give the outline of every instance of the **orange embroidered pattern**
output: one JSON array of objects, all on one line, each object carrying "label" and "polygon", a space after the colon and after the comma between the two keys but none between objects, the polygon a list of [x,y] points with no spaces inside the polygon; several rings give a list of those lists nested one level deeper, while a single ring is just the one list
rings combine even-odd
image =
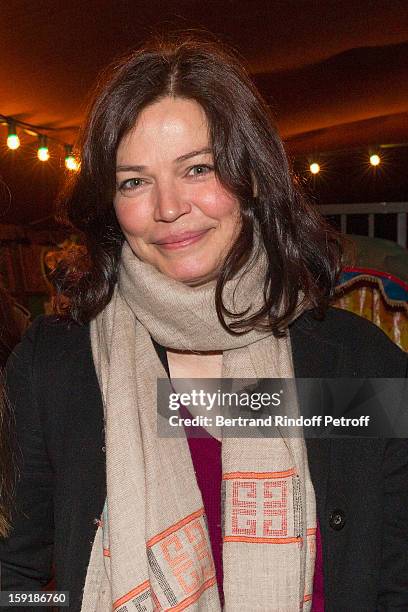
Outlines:
[{"label": "orange embroidered pattern", "polygon": [[226,496],[231,500],[231,514],[226,519],[224,542],[237,542],[283,544],[297,543],[302,539],[293,532],[293,515],[289,524],[288,507],[289,495],[292,495],[292,478],[295,474],[294,468],[280,472],[236,472],[224,474],[223,478]]},{"label": "orange embroidered pattern", "polygon": [[[152,604],[155,612],[159,612],[163,610],[172,610],[180,612],[199,599],[207,589],[216,586],[215,570],[206,528],[204,509],[200,508],[147,541],[147,554],[151,572],[152,581],[146,580],[115,601],[113,608],[115,612],[130,612],[130,610],[148,610]],[[109,557],[109,550],[105,547],[104,555]],[[105,531],[108,523],[105,519]]]},{"label": "orange embroidered pattern", "polygon": [[166,609],[182,610],[186,601],[192,602],[199,598],[206,589],[216,584],[215,568],[212,556],[205,522],[204,509],[200,509],[183,519],[149,540],[147,544],[150,567],[157,580],[158,586],[155,587],[156,594],[160,594],[160,600],[163,606],[162,594],[166,597],[167,601]]}]

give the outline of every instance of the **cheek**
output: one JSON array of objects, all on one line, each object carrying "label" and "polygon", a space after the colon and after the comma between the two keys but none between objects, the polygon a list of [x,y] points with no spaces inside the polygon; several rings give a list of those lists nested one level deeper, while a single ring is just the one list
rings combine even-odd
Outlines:
[{"label": "cheek", "polygon": [[202,212],[208,216],[221,222],[228,222],[235,223],[239,218],[240,207],[237,199],[227,191],[219,186],[219,187],[207,192],[203,191],[200,199]]},{"label": "cheek", "polygon": [[229,194],[224,192],[220,197],[218,201],[218,217],[222,225],[229,231],[234,234],[237,231],[241,224],[240,207],[237,199]]},{"label": "cheek", "polygon": [[128,199],[126,200],[120,199],[114,203],[117,220],[123,232],[135,236],[142,236],[147,229],[149,216],[146,207]]}]

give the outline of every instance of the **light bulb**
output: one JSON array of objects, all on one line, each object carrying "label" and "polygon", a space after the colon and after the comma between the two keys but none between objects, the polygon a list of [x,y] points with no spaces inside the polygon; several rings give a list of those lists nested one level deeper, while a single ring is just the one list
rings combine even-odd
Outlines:
[{"label": "light bulb", "polygon": [[318,163],[314,162],[315,163],[310,164],[310,172],[313,174],[318,174],[320,171],[320,165]]},{"label": "light bulb", "polygon": [[9,134],[7,138],[7,145],[9,149],[14,150],[18,149],[20,145],[20,140],[18,135],[14,133],[9,133]]},{"label": "light bulb", "polygon": [[47,146],[40,146],[37,152],[37,156],[40,161],[44,162],[49,160],[50,156],[49,151]]},{"label": "light bulb", "polygon": [[65,165],[68,170],[73,171],[77,171],[79,168],[79,164],[78,162],[72,154],[70,154],[65,157]]},{"label": "light bulb", "polygon": [[379,165],[381,160],[380,159],[379,155],[375,154],[374,154],[370,156],[370,163],[372,166],[376,166]]},{"label": "light bulb", "polygon": [[14,120],[9,120],[8,123],[8,132],[7,145],[9,149],[14,150],[18,149],[20,145],[20,140],[16,130],[16,125]]}]

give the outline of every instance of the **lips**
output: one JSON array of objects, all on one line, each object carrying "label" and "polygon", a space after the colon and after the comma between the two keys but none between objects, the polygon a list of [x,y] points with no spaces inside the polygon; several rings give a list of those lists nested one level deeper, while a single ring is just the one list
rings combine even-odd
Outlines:
[{"label": "lips", "polygon": [[159,245],[162,247],[170,249],[179,248],[193,243],[197,241],[206,234],[210,230],[206,229],[205,230],[193,231],[188,231],[173,235],[165,237],[159,240],[155,241],[155,244]]}]

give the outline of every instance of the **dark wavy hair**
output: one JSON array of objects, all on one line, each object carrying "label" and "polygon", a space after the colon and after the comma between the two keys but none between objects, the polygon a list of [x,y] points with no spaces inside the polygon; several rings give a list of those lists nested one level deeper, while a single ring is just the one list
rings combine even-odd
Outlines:
[{"label": "dark wavy hair", "polygon": [[[133,52],[109,68],[96,91],[81,138],[81,169],[65,189],[60,200],[60,217],[83,234],[87,250],[87,258],[73,258],[57,273],[56,282],[60,296],[64,296],[65,312],[80,323],[88,321],[97,315],[110,300],[117,277],[118,264],[124,237],[116,219],[113,202],[116,186],[116,151],[121,140],[133,126],[143,108],[167,96],[196,100],[204,110],[208,121],[216,175],[221,182],[240,202],[242,229],[224,262],[216,285],[216,307],[219,318],[225,328],[236,334],[243,333],[250,328],[269,328],[277,336],[284,335],[299,299],[299,291],[303,292],[305,301],[319,317],[323,316],[333,292],[340,270],[342,247],[340,235],[329,227],[313,206],[309,204],[298,188],[268,106],[259,93],[235,53],[212,41],[188,36],[176,39],[156,40]],[[247,263],[252,248],[255,223],[259,226],[268,259],[268,268],[264,281],[264,306],[255,315],[244,317],[248,313],[229,313],[222,301],[223,285]],[[233,322],[226,324],[225,314],[233,315]]]},{"label": "dark wavy hair", "polygon": [[11,523],[17,483],[20,474],[17,462],[19,448],[16,440],[14,414],[12,411],[5,392],[4,377],[3,369],[0,372],[0,539],[10,535],[12,528]]}]

